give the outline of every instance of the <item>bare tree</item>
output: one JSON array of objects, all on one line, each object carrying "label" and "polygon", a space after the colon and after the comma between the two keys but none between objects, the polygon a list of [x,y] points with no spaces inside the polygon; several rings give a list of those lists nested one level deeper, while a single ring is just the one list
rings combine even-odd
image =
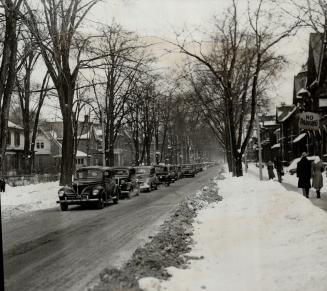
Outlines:
[{"label": "bare tree", "polygon": [[[298,22],[286,27],[281,25],[278,31],[272,24],[272,19],[264,8],[265,0],[260,0],[253,10],[249,3],[247,21],[240,23],[242,18],[238,14],[237,2],[233,0],[231,8],[227,10],[224,20],[216,22],[216,29],[217,33],[211,36],[210,41],[211,47],[207,45],[204,52],[203,43],[195,41],[191,44],[196,45],[196,50],[189,49],[187,43],[178,41],[176,45],[182,54],[196,62],[192,67],[210,74],[210,81],[214,84],[216,93],[215,98],[219,101],[215,101],[220,107],[216,107],[217,113],[212,117],[205,98],[202,103],[211,126],[215,128],[216,134],[222,134],[221,141],[225,141],[225,147],[230,155],[230,169],[237,176],[242,176],[242,168],[241,159],[251,137],[260,94],[260,83],[273,75],[285,59],[274,53],[273,47],[283,39],[291,35],[298,28]],[[220,128],[217,118],[223,114],[224,127]],[[247,103],[250,107],[245,111]]]},{"label": "bare tree", "polygon": [[[137,80],[144,70],[144,66],[152,60],[146,55],[146,49],[147,45],[143,44],[135,34],[131,32],[123,30],[121,26],[114,23],[110,26],[106,26],[102,27],[101,36],[93,49],[94,56],[104,56],[92,64],[95,71],[99,71],[99,78],[103,80],[100,83],[104,92],[103,94],[104,98],[98,98],[98,93],[95,92],[95,96],[98,103],[98,110],[104,109],[105,125],[105,145],[106,163],[110,166],[114,166],[114,148],[116,140],[121,128],[125,121],[127,110],[126,104],[128,99],[131,98]],[[100,117],[100,112],[97,113]]]},{"label": "bare tree", "polygon": [[27,16],[23,16],[26,24],[35,39],[47,68],[52,81],[57,91],[61,111],[63,119],[63,134],[60,184],[63,185],[71,183],[74,160],[74,151],[73,124],[72,120],[74,96],[76,83],[79,71],[89,63],[89,60],[82,60],[83,54],[90,40],[88,37],[82,37],[77,31],[88,13],[99,0],[73,0],[69,1],[61,0],[41,0],[42,12],[32,8],[29,0],[23,0],[27,11]]},{"label": "bare tree", "polygon": [[1,8],[3,11],[5,25],[4,30],[3,42],[1,54],[0,77],[0,140],[1,158],[0,165],[2,175],[4,170],[4,163],[7,140],[8,123],[9,111],[12,93],[14,87],[16,72],[17,45],[18,41],[18,30],[19,10],[23,0],[18,0],[14,1],[10,0],[1,0]]}]

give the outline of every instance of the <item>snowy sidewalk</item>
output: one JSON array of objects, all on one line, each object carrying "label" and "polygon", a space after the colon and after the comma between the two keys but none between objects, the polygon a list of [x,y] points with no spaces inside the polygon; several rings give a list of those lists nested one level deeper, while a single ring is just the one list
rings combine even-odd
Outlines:
[{"label": "snowy sidewalk", "polygon": [[17,216],[33,211],[40,210],[57,207],[56,201],[58,197],[57,193],[59,188],[59,182],[48,182],[46,183],[34,184],[23,186],[14,187],[6,186],[6,192],[1,194],[2,218],[6,220],[11,218]]},{"label": "snowy sidewalk", "polygon": [[142,279],[139,284],[146,290],[160,290],[189,291],[195,290],[250,291],[293,291],[297,290],[326,291],[327,273],[327,213],[316,207],[307,199],[293,191],[286,191],[284,187],[274,181],[266,181],[260,182],[257,177],[249,174],[239,178],[233,178],[226,174],[228,178],[222,181],[218,181],[219,194],[223,196],[223,201],[210,208],[201,211],[195,224],[194,245],[190,255],[204,259],[190,261],[189,269],[181,270],[174,268],[168,268],[173,277],[167,281],[161,281],[151,278]]},{"label": "snowy sidewalk", "polygon": [[[325,171],[323,174],[323,185],[324,185],[321,191],[321,199],[316,199],[316,193],[314,188],[310,189],[309,197],[311,202],[318,207],[326,211],[327,211],[327,179]],[[302,194],[302,189],[297,188],[298,179],[295,175],[297,174],[291,175],[287,173],[283,176],[283,180],[281,185],[288,191],[293,191],[298,192],[301,196]],[[252,164],[249,164],[248,173],[253,175],[259,179],[259,168]],[[263,176],[264,180],[268,180],[268,174],[266,166],[263,169]],[[278,184],[276,177],[275,180]],[[277,176],[276,171],[275,174]]]}]

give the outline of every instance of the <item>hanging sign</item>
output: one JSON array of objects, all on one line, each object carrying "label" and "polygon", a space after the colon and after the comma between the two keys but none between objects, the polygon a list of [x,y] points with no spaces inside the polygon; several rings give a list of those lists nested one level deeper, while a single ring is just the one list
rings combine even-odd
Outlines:
[{"label": "hanging sign", "polygon": [[319,125],[320,115],[316,113],[310,112],[303,112],[299,114],[299,128],[309,130],[319,130]]}]

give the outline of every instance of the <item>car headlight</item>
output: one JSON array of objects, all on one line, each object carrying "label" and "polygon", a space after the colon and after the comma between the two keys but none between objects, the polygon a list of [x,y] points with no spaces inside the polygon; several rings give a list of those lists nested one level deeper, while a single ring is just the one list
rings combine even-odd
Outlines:
[{"label": "car headlight", "polygon": [[62,197],[63,195],[64,197],[65,191],[63,190],[59,190],[58,192],[58,196]]},{"label": "car headlight", "polygon": [[94,189],[92,192],[93,195],[98,195],[99,191],[98,189]]}]

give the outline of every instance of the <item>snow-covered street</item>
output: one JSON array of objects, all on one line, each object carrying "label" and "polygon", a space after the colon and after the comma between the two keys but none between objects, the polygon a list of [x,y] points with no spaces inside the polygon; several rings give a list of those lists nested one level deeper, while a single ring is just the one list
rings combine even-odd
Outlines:
[{"label": "snow-covered street", "polygon": [[[250,172],[241,178],[234,178],[227,174],[225,180],[217,181],[219,188],[219,194],[223,196],[223,201],[207,209],[200,211],[197,221],[194,225],[195,230],[194,239],[195,243],[190,254],[200,259],[190,261],[189,268],[185,269],[168,268],[173,278],[167,281],[159,281],[153,278],[144,278],[140,280],[140,286],[146,291],[171,290],[177,291],[190,290],[258,291],[267,290],[289,291],[296,290],[326,290],[327,274],[327,213],[299,194],[295,187],[291,190],[286,190],[284,186],[275,181],[261,181]],[[286,175],[287,179],[296,181],[296,177]]]}]

